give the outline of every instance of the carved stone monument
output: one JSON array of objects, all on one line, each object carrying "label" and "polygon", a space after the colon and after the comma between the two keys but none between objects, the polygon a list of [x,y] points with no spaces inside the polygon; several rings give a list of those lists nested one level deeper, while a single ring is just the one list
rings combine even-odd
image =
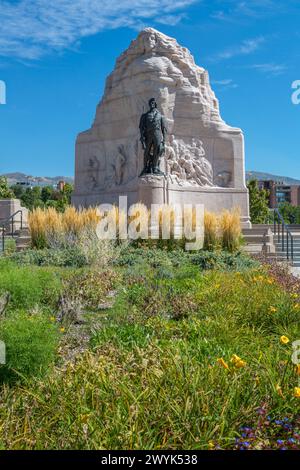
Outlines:
[{"label": "carved stone monument", "polygon": [[[129,204],[142,201],[147,205],[154,203],[204,204],[206,209],[218,212],[225,208],[240,207],[243,226],[250,226],[248,194],[245,182],[244,153],[244,138],[241,130],[227,125],[220,116],[218,101],[210,86],[208,72],[195,64],[193,57],[187,49],[181,46],[173,39],[151,28],[145,28],[118,59],[114,70],[107,79],[104,95],[97,108],[95,119],[91,129],[79,134],[76,143],[75,189],[72,203],[78,207],[109,203],[118,204],[119,196],[127,195]],[[145,117],[155,111],[161,126],[147,138]]]}]

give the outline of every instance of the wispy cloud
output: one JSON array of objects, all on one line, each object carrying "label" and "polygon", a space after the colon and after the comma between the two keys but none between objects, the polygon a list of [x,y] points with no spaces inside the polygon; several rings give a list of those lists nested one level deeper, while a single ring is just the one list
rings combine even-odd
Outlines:
[{"label": "wispy cloud", "polygon": [[215,19],[222,21],[235,21],[241,18],[263,18],[268,15],[272,14],[276,14],[284,8],[287,8],[286,2],[279,0],[250,0],[246,1],[228,0],[221,0],[222,5],[222,9],[217,10],[213,12],[211,16]]},{"label": "wispy cloud", "polygon": [[218,53],[212,60],[221,60],[230,59],[236,56],[247,55],[248,55],[258,50],[261,45],[265,40],[265,38],[261,36],[252,39],[248,39],[243,41],[238,45],[233,46],[226,49]]},{"label": "wispy cloud", "polygon": [[231,89],[236,88],[239,86],[231,79],[224,79],[222,80],[213,80],[211,81],[212,85],[216,85],[218,87],[222,89]]},{"label": "wispy cloud", "polygon": [[182,19],[186,17],[186,14],[182,13],[181,14],[175,15],[166,15],[156,19],[156,22],[162,24],[166,25],[173,26],[177,25]]},{"label": "wispy cloud", "polygon": [[287,69],[287,66],[283,64],[268,63],[264,63],[262,64],[254,64],[249,66],[249,68],[255,69],[267,74],[274,75],[280,75],[284,73]]},{"label": "wispy cloud", "polygon": [[74,46],[83,38],[97,33],[104,30],[125,27],[135,28],[148,22],[158,22],[170,25],[176,25],[183,17],[184,9],[201,0],[51,0],[21,0],[17,2],[10,2],[6,0],[0,0],[0,56],[11,57],[30,60],[37,59],[50,52],[63,50]]}]

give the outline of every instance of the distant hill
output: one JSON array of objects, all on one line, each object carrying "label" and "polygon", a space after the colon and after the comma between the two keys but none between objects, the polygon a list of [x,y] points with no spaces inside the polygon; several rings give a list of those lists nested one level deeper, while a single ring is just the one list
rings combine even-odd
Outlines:
[{"label": "distant hill", "polygon": [[[19,172],[11,173],[2,174],[2,176],[5,176],[8,180],[9,185],[11,185],[22,182],[28,182],[35,185],[39,185],[44,186],[48,185],[50,186],[55,185],[62,180],[68,183],[74,184],[74,180],[72,177],[62,176],[56,176],[52,177],[46,176],[37,176],[27,175],[23,173]],[[252,171],[246,171],[246,180],[254,179],[261,180],[271,180],[281,182],[288,185],[300,185],[300,180],[285,176],[281,176],[275,175],[268,173]]]},{"label": "distant hill", "polygon": [[246,179],[247,181],[251,179],[264,180],[270,180],[274,181],[283,182],[283,184],[290,185],[300,185],[300,180],[289,177],[283,176],[279,176],[268,173],[252,171],[248,171],[247,173],[246,171]]},{"label": "distant hill", "polygon": [[45,186],[49,185],[50,186],[56,185],[60,181],[62,180],[68,183],[73,183],[73,178],[64,176],[56,176],[52,177],[46,176],[36,176],[28,175],[18,172],[13,173],[8,173],[0,175],[7,178],[9,185],[11,185],[18,183],[24,182],[28,182],[31,184]]}]

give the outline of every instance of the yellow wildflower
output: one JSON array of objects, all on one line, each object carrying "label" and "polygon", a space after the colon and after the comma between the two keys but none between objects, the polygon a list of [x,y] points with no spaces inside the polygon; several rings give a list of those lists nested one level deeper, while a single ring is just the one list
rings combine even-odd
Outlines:
[{"label": "yellow wildflower", "polygon": [[51,316],[50,319],[51,322],[55,322],[55,320],[56,320],[54,316]]},{"label": "yellow wildflower", "polygon": [[223,358],[219,358],[217,359],[217,363],[218,363],[223,367],[226,369],[229,369],[229,367],[227,363],[225,362]]},{"label": "yellow wildflower", "polygon": [[208,449],[211,450],[212,450],[216,447],[215,446],[213,441],[209,441],[208,445]]},{"label": "yellow wildflower", "polygon": [[270,306],[269,308],[269,312],[272,313],[273,313],[277,312],[277,308],[273,306]]},{"label": "yellow wildflower", "polygon": [[299,398],[300,398],[300,387],[295,387],[294,390],[294,397]]},{"label": "yellow wildflower", "polygon": [[289,343],[290,339],[289,341],[289,338],[283,335],[280,337],[280,341],[282,344],[286,344]]},{"label": "yellow wildflower", "polygon": [[60,330],[62,333],[65,332],[65,328],[63,327],[61,327]]},{"label": "yellow wildflower", "polygon": [[234,354],[231,359],[231,361],[234,365],[237,368],[241,368],[246,366],[246,362],[240,358],[240,357],[235,354]]}]

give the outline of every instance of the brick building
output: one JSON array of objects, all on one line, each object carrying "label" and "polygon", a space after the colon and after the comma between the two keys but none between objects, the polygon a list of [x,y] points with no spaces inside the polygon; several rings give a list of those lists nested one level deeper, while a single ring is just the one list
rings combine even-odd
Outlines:
[{"label": "brick building", "polygon": [[300,206],[300,185],[288,185],[283,182],[277,181],[267,180],[265,181],[259,181],[258,184],[261,189],[265,189],[269,191],[269,207],[274,208],[278,207],[282,203],[287,202],[294,206]]}]

